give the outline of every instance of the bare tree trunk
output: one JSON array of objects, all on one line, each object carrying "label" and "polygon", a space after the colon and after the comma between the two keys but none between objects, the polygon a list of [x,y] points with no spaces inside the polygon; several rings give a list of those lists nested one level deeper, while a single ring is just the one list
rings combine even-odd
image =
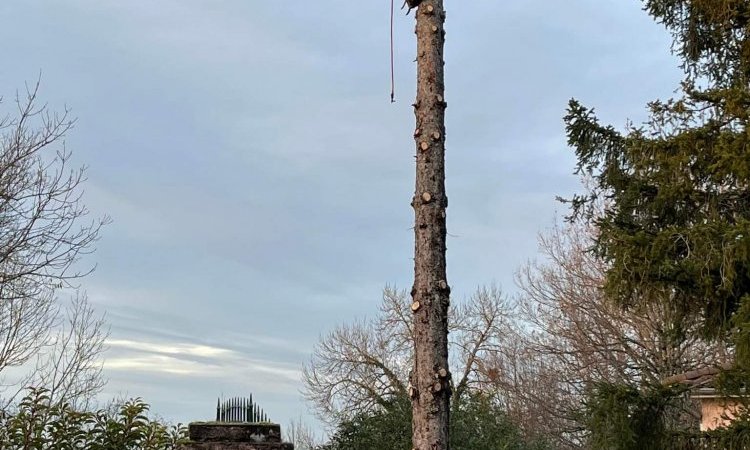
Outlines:
[{"label": "bare tree trunk", "polygon": [[411,4],[419,4],[416,17],[418,77],[415,109],[416,123],[415,138],[417,150],[416,191],[412,204],[415,211],[415,279],[412,291],[413,301],[415,345],[414,368],[410,379],[413,414],[413,449],[418,450],[448,450],[450,375],[448,368],[448,319],[449,289],[446,276],[446,216],[447,198],[445,193],[444,142],[445,137],[444,114],[446,105],[444,97],[444,19],[443,0],[425,0]]}]

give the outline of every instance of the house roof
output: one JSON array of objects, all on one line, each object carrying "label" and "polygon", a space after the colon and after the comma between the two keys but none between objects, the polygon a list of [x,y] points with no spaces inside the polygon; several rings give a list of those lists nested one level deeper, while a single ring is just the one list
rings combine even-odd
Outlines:
[{"label": "house roof", "polygon": [[733,366],[729,363],[724,363],[717,366],[698,369],[671,376],[662,380],[662,385],[667,386],[678,384],[683,384],[693,388],[704,388],[711,384],[715,378],[721,371],[730,369]]}]

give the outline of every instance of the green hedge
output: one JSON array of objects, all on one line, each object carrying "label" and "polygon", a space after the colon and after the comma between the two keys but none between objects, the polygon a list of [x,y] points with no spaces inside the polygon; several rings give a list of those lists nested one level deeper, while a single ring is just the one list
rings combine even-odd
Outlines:
[{"label": "green hedge", "polygon": [[140,399],[129,400],[113,411],[100,410],[83,412],[74,410],[68,404],[52,404],[47,390],[31,388],[13,412],[5,412],[0,419],[0,448],[6,450],[171,450],[186,439],[186,428],[180,425],[170,426],[147,417],[149,406]]}]

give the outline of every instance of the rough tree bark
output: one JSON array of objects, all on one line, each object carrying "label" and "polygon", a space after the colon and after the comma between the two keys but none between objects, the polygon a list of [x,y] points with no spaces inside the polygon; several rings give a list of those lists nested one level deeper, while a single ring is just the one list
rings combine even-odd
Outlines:
[{"label": "rough tree bark", "polygon": [[415,341],[414,366],[410,381],[413,415],[413,449],[418,450],[448,450],[449,408],[451,383],[448,367],[448,321],[449,289],[446,276],[446,217],[447,199],[445,191],[445,171],[444,167],[445,139],[444,115],[446,104],[444,97],[444,28],[445,14],[442,0],[424,0],[420,2],[410,2],[409,6],[418,5],[416,20],[418,76],[416,101],[414,105],[416,120],[415,140],[416,144],[416,190],[412,205],[415,211],[415,279],[412,291]]}]

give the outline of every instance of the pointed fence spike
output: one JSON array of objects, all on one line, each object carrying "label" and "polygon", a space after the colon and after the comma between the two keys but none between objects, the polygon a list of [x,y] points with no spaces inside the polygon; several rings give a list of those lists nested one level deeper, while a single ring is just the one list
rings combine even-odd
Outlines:
[{"label": "pointed fence spike", "polygon": [[217,397],[216,412],[216,421],[228,423],[255,423],[270,422],[269,415],[255,402],[252,393],[247,397],[241,397],[237,396],[227,398]]}]

